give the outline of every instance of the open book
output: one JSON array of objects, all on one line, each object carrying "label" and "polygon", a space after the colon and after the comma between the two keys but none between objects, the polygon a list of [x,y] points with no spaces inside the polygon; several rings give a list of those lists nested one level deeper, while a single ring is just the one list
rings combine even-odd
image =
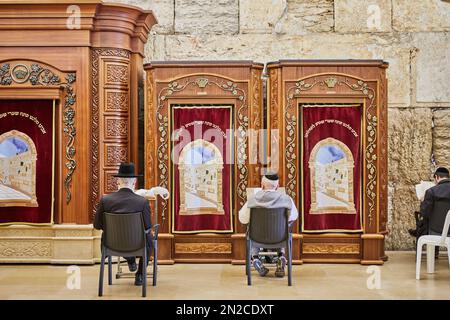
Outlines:
[{"label": "open book", "polygon": [[416,194],[418,199],[422,201],[423,201],[425,194],[426,190],[427,190],[432,187],[435,186],[435,183],[431,181],[421,181],[420,183],[415,186]]}]

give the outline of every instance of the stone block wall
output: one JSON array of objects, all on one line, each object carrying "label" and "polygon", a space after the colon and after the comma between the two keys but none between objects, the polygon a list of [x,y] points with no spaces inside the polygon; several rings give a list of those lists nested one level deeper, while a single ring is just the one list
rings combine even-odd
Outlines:
[{"label": "stone block wall", "polygon": [[418,209],[419,202],[415,198],[414,185],[422,180],[429,180],[435,164],[441,166],[450,166],[450,0],[444,0],[274,0],[111,0],[153,10],[159,22],[151,31],[152,35],[146,46],[146,62],[153,60],[203,60],[246,59],[265,62],[281,59],[382,59],[388,61],[389,95],[389,231],[387,247],[394,250],[413,249],[413,240],[406,231],[414,225],[413,211]]}]

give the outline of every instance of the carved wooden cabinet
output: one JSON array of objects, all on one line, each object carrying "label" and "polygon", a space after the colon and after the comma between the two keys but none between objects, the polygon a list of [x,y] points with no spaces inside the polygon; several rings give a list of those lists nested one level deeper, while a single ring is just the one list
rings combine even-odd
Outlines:
[{"label": "carved wooden cabinet", "polygon": [[295,233],[301,237],[300,252],[300,259],[304,262],[359,262],[363,264],[382,264],[386,259],[384,251],[384,238],[387,233],[387,86],[386,72],[387,63],[379,60],[283,60],[268,64],[268,103],[267,116],[269,129],[278,130],[279,134],[269,139],[269,150],[281,150],[270,159],[277,163],[282,184],[298,205],[300,212],[305,211],[302,205],[302,197],[305,191],[304,186],[302,162],[302,135],[302,108],[310,106],[358,106],[361,111],[361,158],[360,162],[361,226],[356,232],[330,231],[320,233],[307,231],[302,224],[302,217],[294,227]]},{"label": "carved wooden cabinet", "polygon": [[235,151],[234,158],[246,159],[240,162],[236,161],[232,164],[231,205],[232,228],[230,232],[220,233],[202,232],[195,234],[183,234],[174,232],[172,214],[174,207],[171,201],[160,201],[157,216],[152,219],[161,224],[159,258],[162,263],[187,262],[230,262],[234,260],[244,260],[245,254],[244,227],[239,223],[237,213],[246,200],[246,188],[260,185],[260,167],[257,161],[249,161],[250,147],[257,148],[257,144],[251,144],[250,132],[256,132],[263,127],[263,113],[262,104],[263,96],[261,80],[263,65],[247,61],[229,61],[203,62],[153,62],[144,66],[146,73],[145,136],[145,187],[161,186],[173,191],[174,186],[171,158],[172,148],[172,133],[171,126],[173,109],[197,105],[226,105],[232,108],[232,121],[235,132],[240,132],[234,138]]},{"label": "carved wooden cabinet", "polygon": [[[14,80],[14,72],[20,64],[30,73],[26,81],[13,81],[7,85],[4,80],[0,88],[0,95],[20,99],[24,93],[45,98],[42,88],[51,89],[56,88],[58,103],[58,122],[57,197],[57,221],[61,223],[87,223],[91,221],[94,204],[102,194],[113,191],[115,187],[111,174],[116,171],[120,162],[137,158],[137,112],[138,86],[143,76],[143,49],[150,28],[156,22],[151,12],[125,5],[103,4],[99,1],[60,1],[56,3],[39,3],[35,1],[18,1],[13,4],[1,5],[0,33],[2,40],[0,48],[1,65],[5,68],[1,77],[11,75]],[[79,24],[69,29],[68,25],[71,13],[79,13]],[[58,77],[58,81],[46,81],[49,73]],[[69,5],[75,5],[75,11],[69,11]],[[33,73],[38,77],[34,83]]]},{"label": "carved wooden cabinet", "polygon": [[[52,259],[92,263],[97,250],[92,251],[93,233],[92,228],[86,229],[92,220],[94,207],[101,195],[115,190],[115,182],[111,175],[116,172],[120,161],[138,161],[138,92],[143,90],[143,54],[149,31],[156,20],[152,13],[133,6],[117,4],[106,4],[99,0],[73,0],[49,1],[19,0],[0,4],[0,99],[51,99],[56,101],[55,222],[59,224],[78,224],[81,231],[73,235],[82,239],[73,239],[83,250],[74,250],[72,254],[60,250],[56,240],[51,243],[49,256],[38,260],[44,262]],[[6,257],[8,261],[21,261],[31,257],[18,258]],[[28,229],[31,235],[36,235],[35,231]],[[54,258],[60,254],[65,257]]]}]

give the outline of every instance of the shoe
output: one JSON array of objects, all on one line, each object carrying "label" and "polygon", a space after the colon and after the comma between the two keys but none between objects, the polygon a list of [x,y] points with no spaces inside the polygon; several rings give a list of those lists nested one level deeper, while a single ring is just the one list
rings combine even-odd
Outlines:
[{"label": "shoe", "polygon": [[286,258],[283,256],[279,258],[277,263],[277,267],[275,272],[275,276],[280,278],[285,276],[285,274]]},{"label": "shoe", "polygon": [[408,232],[411,236],[416,237],[417,237],[417,230],[415,229],[409,229]]},{"label": "shoe", "polygon": [[143,284],[143,278],[142,274],[138,273],[136,273],[135,280],[135,286],[142,286]]},{"label": "shoe", "polygon": [[263,277],[266,276],[269,271],[269,269],[265,267],[259,259],[254,259],[253,262],[254,269],[258,271],[259,275]]},{"label": "shoe", "polygon": [[135,272],[137,270],[137,266],[136,262],[131,262],[133,263],[128,262],[128,267],[130,272]]}]

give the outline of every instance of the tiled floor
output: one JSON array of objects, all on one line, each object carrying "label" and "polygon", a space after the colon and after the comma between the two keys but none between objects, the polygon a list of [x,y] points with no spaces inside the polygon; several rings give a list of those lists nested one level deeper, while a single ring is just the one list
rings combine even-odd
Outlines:
[{"label": "tiled floor", "polygon": [[[374,283],[370,277],[374,271],[365,266],[354,264],[307,264],[293,267],[293,287],[287,287],[287,279],[274,278],[272,270],[269,277],[261,278],[253,271],[253,286],[247,286],[244,267],[225,264],[178,264],[171,266],[159,266],[158,283],[156,287],[149,286],[147,299],[197,299],[201,300],[214,299],[450,299],[450,270],[446,252],[442,253],[436,264],[436,273],[427,275],[425,257],[422,264],[422,280],[415,280],[415,254],[411,252],[388,252],[389,261],[378,269],[380,277],[380,288],[369,289],[367,283]],[[33,265],[0,265],[0,299],[98,299],[97,292],[99,266],[81,266],[81,288],[71,290],[66,287],[69,277],[67,266]],[[113,279],[113,285],[109,287],[105,278],[104,295],[101,299],[140,299],[141,289],[133,285],[133,279]]]}]

